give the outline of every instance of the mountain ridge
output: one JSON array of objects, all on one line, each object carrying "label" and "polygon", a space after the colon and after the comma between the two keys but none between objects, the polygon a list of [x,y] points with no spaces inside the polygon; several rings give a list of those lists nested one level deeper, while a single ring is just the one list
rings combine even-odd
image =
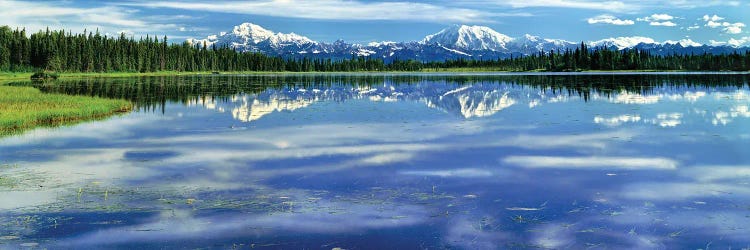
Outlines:
[{"label": "mountain ridge", "polygon": [[306,57],[344,59],[358,56],[383,58],[384,60],[409,59],[424,61],[434,61],[463,58],[495,59],[529,55],[544,51],[572,49],[579,48],[584,43],[591,48],[598,47],[621,50],[626,49],[639,49],[662,55],[673,54],[707,53],[720,54],[732,53],[737,50],[744,51],[750,50],[749,44],[742,44],[737,46],[700,44],[689,39],[684,39],[676,41],[670,40],[659,42],[651,38],[639,36],[606,38],[594,41],[583,42],[575,42],[559,39],[544,38],[528,34],[518,37],[512,37],[485,26],[451,25],[436,33],[427,35],[421,41],[396,42],[392,41],[372,42],[365,44],[350,43],[340,40],[330,43],[315,41],[305,36],[294,33],[275,33],[256,24],[247,22],[233,27],[232,32],[224,32],[201,39],[188,39],[187,42],[196,46],[227,46],[245,52],[257,52],[275,56],[297,58]]}]

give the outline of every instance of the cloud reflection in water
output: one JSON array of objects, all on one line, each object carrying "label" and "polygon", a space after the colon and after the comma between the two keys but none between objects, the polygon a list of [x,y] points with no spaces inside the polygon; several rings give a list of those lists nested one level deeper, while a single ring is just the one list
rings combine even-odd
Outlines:
[{"label": "cloud reflection in water", "polygon": [[[46,214],[23,209],[39,205],[60,205],[63,211],[107,217],[106,212],[95,210],[116,201],[122,210],[140,208],[155,216],[99,229],[86,229],[50,245],[79,247],[186,241],[194,239],[271,238],[275,235],[304,235],[325,238],[335,235],[372,235],[374,231],[426,227],[425,235],[403,235],[433,241],[424,243],[432,247],[495,248],[509,242],[549,248],[584,247],[586,243],[612,242],[601,247],[624,248],[695,247],[692,241],[682,245],[669,234],[683,229],[699,240],[727,234],[735,243],[742,242],[743,205],[750,201],[750,190],[746,183],[747,159],[724,150],[711,157],[692,156],[695,148],[726,146],[728,140],[743,148],[747,143],[728,131],[710,125],[715,118],[718,125],[746,121],[743,91],[691,87],[657,88],[650,92],[593,92],[586,98],[563,91],[495,82],[458,84],[441,81],[411,84],[384,83],[371,86],[288,86],[200,102],[168,103],[163,114],[141,112],[100,122],[37,132],[0,141],[5,158],[43,179],[47,187],[0,191],[1,211],[6,214]],[[89,188],[94,181],[102,186],[89,192],[96,202],[70,204],[79,187]],[[26,159],[17,156],[33,148],[40,158]],[[735,139],[706,141],[714,134]],[[387,190],[389,194],[379,198],[375,190]],[[102,201],[107,188],[113,188],[107,201]],[[664,216],[660,211],[676,212],[674,216]],[[54,229],[39,229],[54,236]],[[4,175],[16,170],[0,169]],[[682,134],[701,135],[686,139]],[[702,115],[694,109],[709,110]]]}]

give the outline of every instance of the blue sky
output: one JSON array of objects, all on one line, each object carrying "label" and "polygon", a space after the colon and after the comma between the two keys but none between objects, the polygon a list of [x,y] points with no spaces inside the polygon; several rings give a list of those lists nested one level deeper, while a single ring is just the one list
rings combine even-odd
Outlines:
[{"label": "blue sky", "polygon": [[375,41],[405,41],[420,40],[426,35],[434,33],[451,24],[483,25],[513,37],[529,34],[573,41],[588,41],[621,36],[645,36],[659,41],[689,39],[699,43],[726,43],[750,45],[750,10],[750,1],[708,0],[657,0],[647,1],[625,0],[600,1],[584,0],[512,0],[498,1],[476,0],[459,1],[453,0],[420,1],[310,0],[243,1],[219,0],[91,1],[87,0],[37,1],[0,0],[0,24],[37,30],[48,26],[54,29],[63,28],[74,32],[97,29],[110,34],[124,32],[137,36],[148,34],[161,36],[166,35],[178,43],[189,37],[201,38],[224,31],[231,31],[233,26],[245,22],[252,22],[276,32],[295,32],[315,40],[329,42],[341,39],[351,42],[365,43]]}]

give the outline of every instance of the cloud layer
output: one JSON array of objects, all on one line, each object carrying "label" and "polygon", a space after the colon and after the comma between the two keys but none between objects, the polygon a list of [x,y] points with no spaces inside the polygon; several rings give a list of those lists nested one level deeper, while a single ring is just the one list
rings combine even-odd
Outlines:
[{"label": "cloud layer", "polygon": [[0,23],[7,26],[25,28],[29,31],[34,32],[48,28],[69,30],[74,29],[77,33],[87,29],[91,31],[98,30],[103,32],[137,34],[157,33],[162,34],[178,30],[179,26],[168,22],[177,19],[171,16],[147,17],[140,16],[137,10],[107,4],[96,6],[81,7],[63,2],[40,2],[5,0],[0,0]]},{"label": "cloud layer", "polygon": [[724,21],[725,22],[719,22],[726,18],[714,14],[713,16],[705,15],[701,19],[707,23],[704,26],[711,28],[721,28],[722,31],[728,34],[738,34],[742,33],[742,29],[746,26],[744,23],[738,22],[733,23]]},{"label": "cloud layer", "polygon": [[242,14],[311,19],[336,20],[412,20],[438,22],[485,22],[496,16],[527,16],[528,14],[521,13],[517,14],[510,14],[492,13],[474,9],[460,8],[450,8],[433,4],[406,2],[378,2],[374,3],[357,1],[332,0],[312,1],[290,0],[286,1],[222,1],[200,2],[166,1],[156,1],[129,3],[122,5],[152,8],[164,8]]},{"label": "cloud layer", "polygon": [[636,23],[632,20],[624,19],[620,19],[614,16],[610,15],[601,15],[587,19],[588,24],[607,24],[623,26],[626,25],[632,25]]}]

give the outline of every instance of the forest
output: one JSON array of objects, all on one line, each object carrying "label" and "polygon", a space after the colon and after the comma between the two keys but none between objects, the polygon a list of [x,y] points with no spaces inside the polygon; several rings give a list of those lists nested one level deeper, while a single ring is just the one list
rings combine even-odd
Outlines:
[{"label": "forest", "polygon": [[461,69],[481,69],[500,71],[530,71],[649,70],[704,71],[750,71],[750,52],[725,54],[653,55],[649,51],[633,49],[617,50],[599,47],[591,48],[583,43],[574,50],[541,51],[536,54],[489,60],[461,59],[428,62],[395,59],[388,61],[379,58],[357,57],[339,60],[333,59],[287,58],[256,53],[242,53],[231,48],[184,43],[170,43],[167,37],[160,38],[148,36],[138,39],[124,35],[114,36],[103,35],[98,32],[84,32],[76,35],[70,32],[45,30],[28,35],[25,30],[1,26],[0,31],[0,72],[29,72],[40,71],[63,72],[147,72],[170,71],[191,72],[208,71],[331,72],[373,71],[411,71]]}]

